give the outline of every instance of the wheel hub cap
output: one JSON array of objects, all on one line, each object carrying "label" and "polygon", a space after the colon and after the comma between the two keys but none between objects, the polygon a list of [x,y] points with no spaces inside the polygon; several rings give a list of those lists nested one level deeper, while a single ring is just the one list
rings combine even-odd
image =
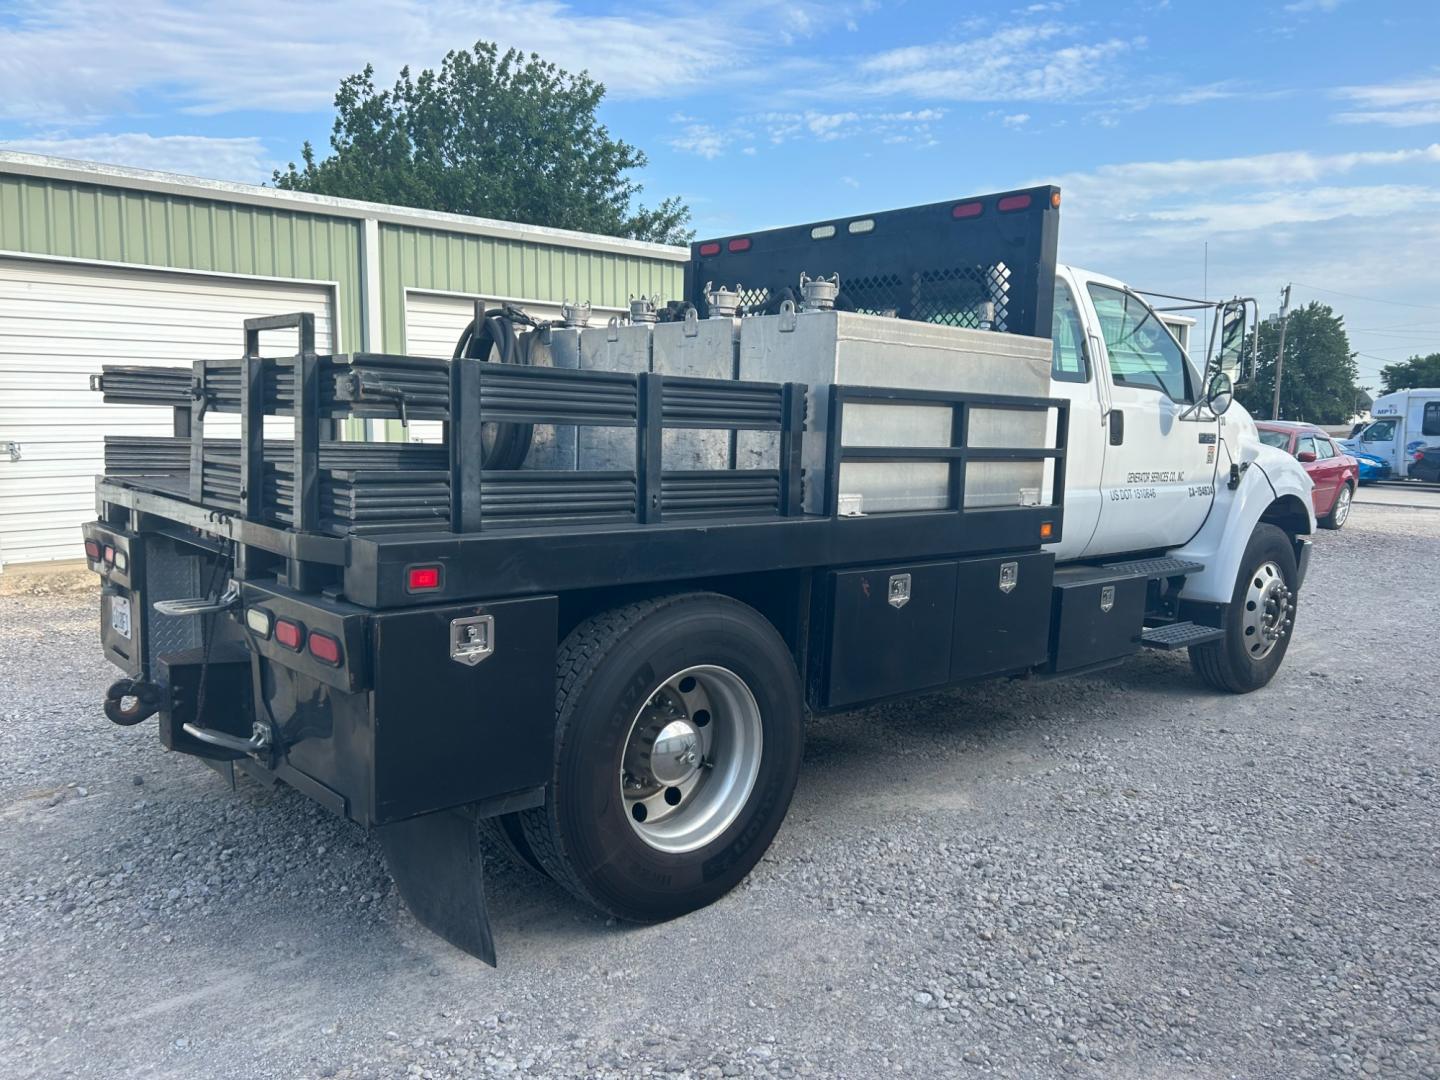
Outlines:
[{"label": "wheel hub cap", "polygon": [[1278,565],[1268,561],[1257,570],[1248,585],[1244,605],[1243,627],[1244,647],[1253,660],[1263,660],[1291,630],[1295,606],[1295,595],[1288,585]]},{"label": "wheel hub cap", "polygon": [[747,802],[759,772],[762,744],[761,710],[748,686],[732,670],[701,664],[681,671],[664,680],[637,712],[622,752],[619,788],[631,828],[648,846],[676,855],[695,850],[713,841],[737,819]]}]

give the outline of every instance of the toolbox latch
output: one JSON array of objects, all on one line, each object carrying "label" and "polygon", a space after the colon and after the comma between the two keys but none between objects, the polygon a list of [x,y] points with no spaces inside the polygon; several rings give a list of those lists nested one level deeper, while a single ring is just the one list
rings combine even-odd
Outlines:
[{"label": "toolbox latch", "polygon": [[450,629],[450,659],[472,667],[488,658],[494,652],[494,618],[490,614],[451,620]]}]

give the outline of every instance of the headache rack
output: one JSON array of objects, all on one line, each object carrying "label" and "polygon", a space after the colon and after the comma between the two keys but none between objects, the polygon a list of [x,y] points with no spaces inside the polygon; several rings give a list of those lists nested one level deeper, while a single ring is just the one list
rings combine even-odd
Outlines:
[{"label": "headache rack", "polygon": [[[1060,537],[1067,405],[1061,400],[944,393],[889,394],[890,404],[954,408],[950,445],[897,451],[847,446],[835,437],[825,469],[826,514],[803,512],[806,387],[799,383],[756,382],[377,354],[317,354],[313,315],[302,314],[246,320],[243,356],[194,362],[190,368],[108,366],[91,381],[107,402],[169,406],[174,416],[171,436],[107,436],[106,475],[96,482],[100,516],[112,524],[231,548],[238,579],[275,576],[290,589],[327,592],[373,608],[431,600],[488,597],[890,558],[1033,547]],[[486,469],[480,451],[489,424],[546,425],[629,429],[634,435],[633,467],[601,470]],[[944,509],[846,517],[835,496],[842,462],[896,458],[946,462],[952,479],[949,503]],[[666,470],[662,461],[666,429],[773,432],[779,452],[769,468]],[[1053,481],[1043,505],[977,509],[964,505],[967,460],[1053,460]],[[1055,412],[1055,439],[1047,449],[968,448],[965,418],[969,405]],[[340,441],[340,421],[356,418],[444,423],[441,444]],[[420,563],[442,567],[438,586],[419,599],[407,588],[405,569]],[[261,333],[294,330],[299,350],[290,356],[260,356]],[[206,437],[207,423],[220,414],[239,415],[239,437]],[[294,432],[286,439],[265,438],[265,417],[290,417]],[[885,391],[838,387],[831,408]],[[829,421],[839,436],[840,412]]]}]

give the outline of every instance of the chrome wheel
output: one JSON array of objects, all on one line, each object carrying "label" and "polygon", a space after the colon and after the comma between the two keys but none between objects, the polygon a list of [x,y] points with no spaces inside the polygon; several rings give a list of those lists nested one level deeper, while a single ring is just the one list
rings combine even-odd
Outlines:
[{"label": "chrome wheel", "polygon": [[1346,483],[1338,495],[1336,504],[1332,512],[1332,519],[1336,529],[1344,525],[1351,510],[1352,494],[1350,486]]},{"label": "chrome wheel", "polygon": [[1275,562],[1266,562],[1255,571],[1247,586],[1242,624],[1244,649],[1253,661],[1263,660],[1290,631],[1295,607],[1295,595],[1286,582],[1280,567]]},{"label": "chrome wheel", "polygon": [[670,675],[650,696],[633,720],[623,753],[619,782],[630,826],[645,843],[661,851],[676,854],[693,851],[715,840],[735,821],[748,800],[759,772],[763,744],[761,712],[754,696],[742,678],[726,668],[700,664]]}]

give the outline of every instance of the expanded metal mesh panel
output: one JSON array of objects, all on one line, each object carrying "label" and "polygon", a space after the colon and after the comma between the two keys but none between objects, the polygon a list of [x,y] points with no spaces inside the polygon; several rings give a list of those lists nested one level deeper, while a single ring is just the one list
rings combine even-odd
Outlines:
[{"label": "expanded metal mesh panel", "polygon": [[878,213],[848,222],[834,221],[750,233],[738,245],[733,241],[700,241],[692,245],[692,264],[687,280],[688,298],[703,310],[705,282],[738,285],[745,314],[774,313],[784,298],[798,299],[800,276],[825,277],[838,272],[841,288],[837,308],[955,327],[991,329],[1046,338],[1050,332],[1058,222],[1058,189],[1045,188]]}]

